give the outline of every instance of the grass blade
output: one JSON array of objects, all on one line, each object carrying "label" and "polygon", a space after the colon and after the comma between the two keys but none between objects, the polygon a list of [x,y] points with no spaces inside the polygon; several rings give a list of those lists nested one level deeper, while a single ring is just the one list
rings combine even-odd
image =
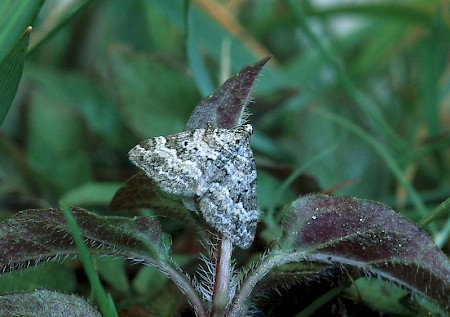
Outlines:
[{"label": "grass blade", "polygon": [[102,314],[106,317],[117,317],[118,315],[113,302],[109,295],[105,291],[93,266],[88,249],[83,239],[75,219],[71,213],[69,206],[64,202],[60,202],[61,208],[68,224],[69,229],[73,236],[74,242],[79,251],[79,255],[85,271],[88,278]]}]

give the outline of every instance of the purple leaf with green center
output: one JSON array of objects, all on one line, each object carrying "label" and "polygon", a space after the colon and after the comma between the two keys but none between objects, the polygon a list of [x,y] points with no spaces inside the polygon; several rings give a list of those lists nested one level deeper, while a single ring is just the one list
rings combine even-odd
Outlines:
[{"label": "purple leaf with green center", "polygon": [[368,274],[374,274],[426,296],[448,309],[450,305],[450,267],[448,259],[438,248],[426,233],[388,207],[378,202],[346,197],[333,197],[322,195],[305,196],[293,202],[287,215],[284,220],[284,233],[281,243],[283,249],[304,252],[310,260],[319,262],[334,263],[357,268]]},{"label": "purple leaf with green center", "polygon": [[251,99],[250,95],[256,79],[263,67],[271,57],[267,57],[252,65],[246,66],[236,75],[226,80],[216,92],[202,101],[201,103],[196,106],[187,123],[186,130],[198,129],[211,127],[212,128],[233,128],[243,124],[245,117],[245,110]]}]

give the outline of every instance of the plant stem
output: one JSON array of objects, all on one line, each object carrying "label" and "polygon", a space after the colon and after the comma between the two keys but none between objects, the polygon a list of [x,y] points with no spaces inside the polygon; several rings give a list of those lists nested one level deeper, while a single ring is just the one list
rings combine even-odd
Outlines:
[{"label": "plant stem", "polygon": [[155,263],[153,260],[149,259],[145,261],[151,266],[154,267],[167,276],[176,284],[178,288],[186,297],[191,306],[194,308],[197,317],[207,317],[208,315],[205,309],[203,302],[194,288],[190,282],[186,277],[181,271],[179,267],[169,263]]},{"label": "plant stem", "polygon": [[277,260],[283,264],[286,262],[289,262],[289,254],[286,256],[277,257],[277,253],[273,253],[268,256],[262,259],[260,263],[253,269],[244,282],[240,288],[233,301],[231,309],[228,316],[232,317],[236,317],[244,315],[248,307],[248,301],[254,288],[259,281],[274,267],[280,265]]},{"label": "plant stem", "polygon": [[221,316],[225,316],[225,312],[226,308],[229,303],[230,295],[230,284],[232,271],[231,268],[231,261],[232,249],[233,247],[230,239],[222,237],[223,238],[219,240],[219,244],[217,252],[215,277],[214,279],[213,302],[213,307],[212,311],[211,316],[217,317]]},{"label": "plant stem", "polygon": [[[290,263],[299,262],[307,258],[304,250],[292,252],[292,253],[280,251],[272,251],[261,259],[257,266],[251,269],[234,298],[227,316],[234,317],[244,316],[248,308],[248,304],[251,300],[253,291],[257,283],[263,279],[271,270],[282,265]],[[310,255],[309,260],[314,259],[315,255]],[[331,262],[330,260],[326,260],[320,259],[324,262]],[[327,255],[329,259],[332,256]]]}]

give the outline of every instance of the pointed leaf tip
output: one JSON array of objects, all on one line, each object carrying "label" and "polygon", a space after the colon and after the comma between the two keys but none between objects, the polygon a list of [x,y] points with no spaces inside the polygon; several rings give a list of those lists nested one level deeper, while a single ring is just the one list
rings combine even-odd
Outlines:
[{"label": "pointed leaf tip", "polygon": [[250,95],[256,79],[263,67],[271,57],[269,56],[252,65],[243,67],[238,74],[225,81],[219,89],[210,96],[203,100],[197,105],[188,121],[186,129],[189,130],[212,127],[215,128],[232,128],[242,124],[244,120],[245,115],[244,111],[251,99]]}]

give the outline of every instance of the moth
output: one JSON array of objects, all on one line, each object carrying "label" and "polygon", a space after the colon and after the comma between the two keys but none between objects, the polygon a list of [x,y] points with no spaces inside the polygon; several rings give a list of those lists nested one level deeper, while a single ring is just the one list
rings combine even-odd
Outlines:
[{"label": "moth", "polygon": [[257,207],[256,184],[256,168],[252,151],[250,147],[250,140],[253,130],[251,124],[248,124],[231,129],[211,128],[190,130],[171,135],[155,137],[142,142],[134,147],[129,153],[130,161],[145,172],[164,192],[180,196],[189,203],[189,207],[198,210],[209,225],[230,239],[236,245],[242,248],[248,248],[253,241],[259,214]]}]

